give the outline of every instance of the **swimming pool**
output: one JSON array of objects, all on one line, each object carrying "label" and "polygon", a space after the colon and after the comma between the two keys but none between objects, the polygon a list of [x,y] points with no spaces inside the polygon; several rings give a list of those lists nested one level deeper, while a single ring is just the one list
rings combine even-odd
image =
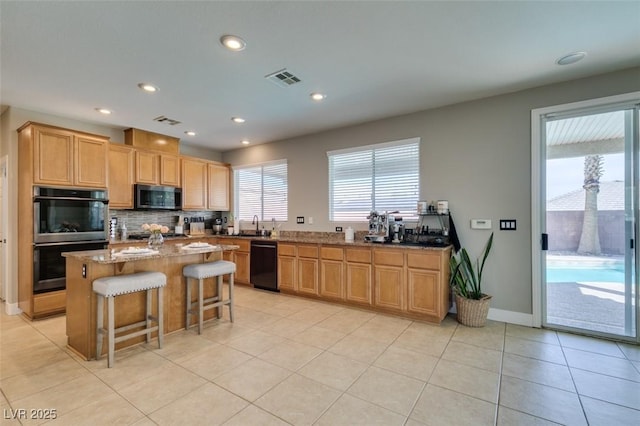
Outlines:
[{"label": "swimming pool", "polygon": [[622,263],[599,267],[587,266],[584,269],[577,266],[568,267],[559,265],[555,266],[547,267],[547,283],[558,282],[606,282],[625,283],[624,268]]}]

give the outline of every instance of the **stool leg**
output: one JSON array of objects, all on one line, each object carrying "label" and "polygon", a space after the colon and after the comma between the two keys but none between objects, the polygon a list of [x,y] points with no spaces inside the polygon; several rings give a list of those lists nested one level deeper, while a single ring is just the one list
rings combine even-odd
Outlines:
[{"label": "stool leg", "polygon": [[232,322],[233,324],[234,318],[233,312],[234,286],[234,275],[235,274],[231,273],[229,279],[229,304],[230,322]]},{"label": "stool leg", "polygon": [[198,328],[198,334],[202,334],[203,322],[203,313],[204,311],[203,306],[204,302],[203,293],[203,279],[199,279],[198,294],[198,305],[199,309],[198,320],[199,321]]},{"label": "stool leg", "polygon": [[114,298],[114,296],[107,297],[108,307],[108,368],[112,367],[114,362],[115,342],[115,335],[114,302]]},{"label": "stool leg", "polygon": [[96,360],[99,360],[101,355],[103,343],[104,335],[103,331],[104,323],[104,297],[101,295],[97,295],[97,309],[96,332]]},{"label": "stool leg", "polygon": [[[216,278],[217,288],[217,294],[218,302],[222,302],[224,300],[223,297],[223,286],[222,288],[223,276],[219,274]],[[222,315],[223,305],[221,305],[217,307],[217,317],[218,319],[222,318]]]},{"label": "stool leg", "polygon": [[186,276],[186,313],[185,330],[188,330],[190,322],[191,312],[191,293],[190,278]]},{"label": "stool leg", "polygon": [[158,347],[162,349],[163,341],[163,336],[164,332],[163,325],[163,287],[158,287],[158,296],[157,300],[158,306],[157,312],[158,310]]},{"label": "stool leg", "polygon": [[[147,288],[146,293],[146,309],[145,314],[146,328],[147,330],[152,326],[152,322],[151,318],[152,314],[152,290]],[[146,335],[146,343],[149,344],[151,337],[151,332],[147,331]]]}]

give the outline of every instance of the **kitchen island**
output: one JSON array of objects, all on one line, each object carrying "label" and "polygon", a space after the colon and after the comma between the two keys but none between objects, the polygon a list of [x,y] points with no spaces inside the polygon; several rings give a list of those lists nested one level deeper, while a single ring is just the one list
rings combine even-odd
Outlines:
[{"label": "kitchen island", "polygon": [[[87,360],[95,358],[96,308],[97,299],[92,290],[92,282],[98,278],[147,271],[163,272],[167,277],[167,284],[164,291],[164,329],[166,334],[185,327],[186,286],[182,271],[185,265],[209,262],[222,259],[223,252],[235,250],[238,246],[227,244],[195,247],[179,244],[166,244],[159,249],[149,252],[122,247],[118,249],[69,252],[62,255],[66,258],[66,326],[68,347]],[[120,296],[116,299],[116,308],[115,327],[132,323],[144,318],[146,298],[144,291]],[[135,344],[144,340],[144,336],[116,344],[117,349]],[[206,285],[205,297],[215,296],[215,285]],[[205,320],[215,316],[214,310],[206,312]]]}]

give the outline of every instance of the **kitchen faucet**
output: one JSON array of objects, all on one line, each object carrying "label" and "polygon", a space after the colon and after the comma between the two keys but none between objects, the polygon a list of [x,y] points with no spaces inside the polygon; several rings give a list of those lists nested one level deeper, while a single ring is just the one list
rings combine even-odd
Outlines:
[{"label": "kitchen faucet", "polygon": [[257,215],[254,215],[252,221],[252,225],[255,224],[256,226],[256,235],[258,235],[260,231],[259,230],[259,220]]}]

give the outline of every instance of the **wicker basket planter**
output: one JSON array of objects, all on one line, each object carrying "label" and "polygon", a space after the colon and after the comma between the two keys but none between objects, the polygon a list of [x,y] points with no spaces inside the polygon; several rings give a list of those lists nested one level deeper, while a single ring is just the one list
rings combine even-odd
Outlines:
[{"label": "wicker basket planter", "polygon": [[473,327],[483,327],[486,323],[491,296],[484,294],[482,298],[478,300],[472,299],[468,299],[456,294],[456,300],[457,318],[458,322],[466,326]]}]

